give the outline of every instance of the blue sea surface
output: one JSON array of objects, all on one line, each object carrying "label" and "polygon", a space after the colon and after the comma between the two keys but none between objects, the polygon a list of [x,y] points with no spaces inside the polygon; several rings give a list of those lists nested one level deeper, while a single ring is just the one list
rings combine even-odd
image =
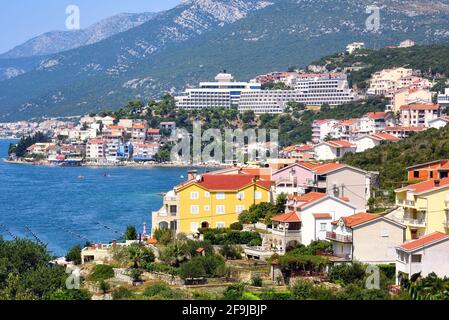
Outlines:
[{"label": "blue sea surface", "polygon": [[[93,168],[83,167],[71,168],[8,164],[0,161],[0,222],[15,236],[34,239],[33,232],[56,255],[63,255],[75,244],[84,245],[85,241],[96,242],[109,242],[120,237],[128,225],[135,225],[138,231],[142,233],[144,221],[148,223],[148,230],[151,230],[151,212],[159,209],[162,205],[162,192],[166,192],[186,179],[188,168],[182,168]],[[0,159],[5,158],[11,141],[0,140]],[[6,239],[11,239],[10,235],[4,228],[0,228],[0,234]]]}]

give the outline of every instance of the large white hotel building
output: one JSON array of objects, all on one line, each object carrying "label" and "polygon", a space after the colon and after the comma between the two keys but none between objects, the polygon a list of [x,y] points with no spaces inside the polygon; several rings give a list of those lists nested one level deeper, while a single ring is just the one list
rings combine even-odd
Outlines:
[{"label": "large white hotel building", "polygon": [[[200,83],[200,88],[194,89],[187,89],[183,95],[175,98],[177,107],[187,109],[197,109],[217,107],[238,107],[240,112],[253,111],[257,114],[270,113],[282,113],[289,102],[292,101],[303,103],[308,106],[320,106],[326,104],[335,106],[351,102],[358,99],[357,95],[349,86],[346,74],[298,74],[293,81],[295,87],[291,90],[261,90],[261,85],[253,82],[232,82],[233,78],[230,74],[223,73],[216,76],[217,82],[204,83]],[[292,83],[291,78],[288,82]]]},{"label": "large white hotel building", "polygon": [[198,88],[187,89],[182,95],[176,97],[176,107],[186,109],[198,109],[219,107],[224,108],[238,107],[241,95],[245,92],[256,92],[261,91],[261,84],[257,83],[239,82],[235,82],[231,74],[225,73],[220,73],[215,78],[216,82],[201,82]]}]

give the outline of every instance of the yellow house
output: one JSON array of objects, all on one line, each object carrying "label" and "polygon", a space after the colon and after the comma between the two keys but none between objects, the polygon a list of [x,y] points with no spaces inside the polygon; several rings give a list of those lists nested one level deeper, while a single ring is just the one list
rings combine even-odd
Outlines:
[{"label": "yellow house", "polygon": [[406,234],[407,240],[414,239],[439,231],[439,232],[448,233],[449,229],[449,178],[445,178],[440,180],[429,180],[415,184],[402,188],[396,190],[396,204],[405,211],[401,221],[407,226],[407,230]]},{"label": "yellow house", "polygon": [[204,175],[199,175],[183,184],[178,185],[175,190],[179,200],[178,221],[178,225],[177,232],[187,234],[196,233],[199,228],[227,228],[233,223],[238,221],[239,214],[243,211],[249,209],[251,205],[271,201],[271,181],[261,180],[253,175],[244,174],[224,175],[206,174]]}]

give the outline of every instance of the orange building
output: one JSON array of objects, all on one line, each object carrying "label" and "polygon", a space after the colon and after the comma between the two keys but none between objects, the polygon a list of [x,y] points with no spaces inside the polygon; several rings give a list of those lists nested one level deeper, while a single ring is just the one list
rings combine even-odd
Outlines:
[{"label": "orange building", "polygon": [[407,168],[408,174],[408,181],[422,181],[432,179],[442,179],[448,177],[449,167],[449,159],[442,159],[444,160],[439,160],[418,165]]}]

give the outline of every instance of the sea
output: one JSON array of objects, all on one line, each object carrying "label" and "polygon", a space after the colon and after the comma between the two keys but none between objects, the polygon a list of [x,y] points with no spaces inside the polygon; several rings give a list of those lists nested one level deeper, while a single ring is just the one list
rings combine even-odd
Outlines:
[{"label": "sea", "polygon": [[[9,164],[0,160],[0,235],[5,239],[26,238],[46,244],[50,252],[56,256],[62,256],[73,246],[77,244],[83,245],[87,242],[96,243],[107,243],[121,238],[128,224],[135,226],[138,232],[143,232],[144,223],[147,222],[147,230],[151,231],[151,213],[161,208],[163,201],[163,193],[168,191],[178,184],[186,180],[188,168],[147,168],[109,167],[105,168],[77,167],[73,168]],[[15,142],[10,140],[0,140],[0,159],[6,158],[9,144]]]}]

